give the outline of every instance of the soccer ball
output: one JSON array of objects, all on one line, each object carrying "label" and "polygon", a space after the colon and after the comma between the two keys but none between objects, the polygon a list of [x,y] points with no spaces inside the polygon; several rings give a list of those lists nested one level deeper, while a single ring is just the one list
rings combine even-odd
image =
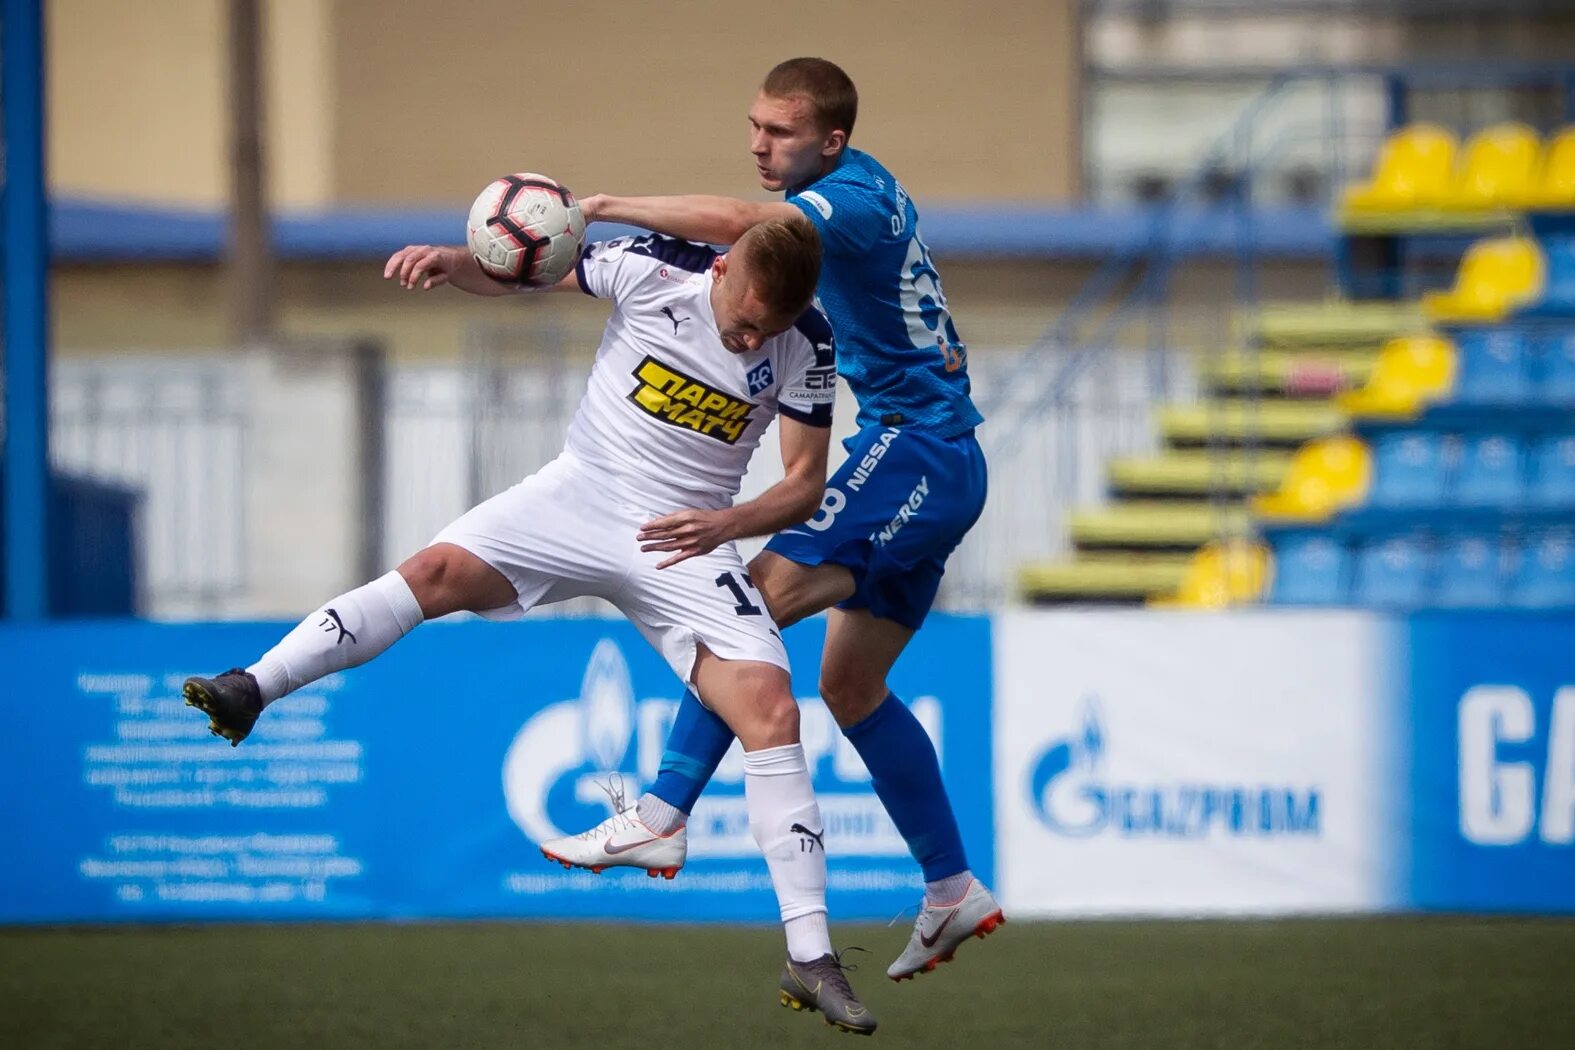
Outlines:
[{"label": "soccer ball", "polygon": [[584,243],[584,221],[578,202],[569,190],[551,178],[533,173],[522,173],[500,177],[485,188],[472,204],[467,221],[467,244],[482,269],[491,277],[507,283],[537,287],[554,285],[574,268]]}]

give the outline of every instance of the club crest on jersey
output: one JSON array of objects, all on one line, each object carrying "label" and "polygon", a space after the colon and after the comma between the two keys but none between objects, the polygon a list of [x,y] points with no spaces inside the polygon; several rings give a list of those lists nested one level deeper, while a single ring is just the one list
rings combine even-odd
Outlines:
[{"label": "club crest on jersey", "polygon": [[747,373],[746,380],[749,392],[753,395],[758,395],[771,386],[774,381],[774,377],[769,359],[761,362],[759,366]]},{"label": "club crest on jersey", "polygon": [[755,406],[752,402],[740,400],[696,380],[658,361],[649,355],[632,372],[639,383],[629,395],[629,400],[654,417],[669,424],[703,434],[730,445],[736,444],[743,435]]}]

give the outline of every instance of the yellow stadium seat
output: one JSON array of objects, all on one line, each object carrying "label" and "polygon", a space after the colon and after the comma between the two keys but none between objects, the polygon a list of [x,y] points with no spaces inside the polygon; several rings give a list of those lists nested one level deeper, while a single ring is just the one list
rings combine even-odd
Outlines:
[{"label": "yellow stadium seat", "polygon": [[1266,591],[1272,571],[1271,556],[1262,544],[1244,540],[1225,542],[1210,542],[1197,551],[1189,561],[1179,589],[1173,596],[1151,600],[1148,606],[1158,608],[1216,609],[1258,601]]},{"label": "yellow stadium seat", "polygon": [[1388,418],[1413,418],[1429,403],[1445,397],[1453,387],[1458,357],[1452,342],[1437,335],[1392,338],[1384,346],[1367,381],[1361,388],[1344,393],[1337,398],[1340,407],[1353,416]]},{"label": "yellow stadium seat", "polygon": [[1525,207],[1548,210],[1575,210],[1575,125],[1560,130],[1549,142],[1538,180],[1521,202]]},{"label": "yellow stadium seat", "polygon": [[1453,288],[1449,291],[1428,293],[1423,300],[1424,311],[1436,322],[1480,323],[1499,321],[1515,309],[1540,297],[1545,279],[1543,253],[1533,240],[1517,237],[1483,239],[1473,244],[1462,259]]},{"label": "yellow stadium seat", "polygon": [[1437,206],[1446,198],[1451,182],[1457,144],[1454,134],[1440,126],[1424,123],[1407,126],[1396,131],[1385,141],[1369,183],[1348,188],[1344,197],[1344,208],[1354,211],[1378,211]]},{"label": "yellow stadium seat", "polygon": [[1526,197],[1537,183],[1542,157],[1541,143],[1537,132],[1529,126],[1518,123],[1501,123],[1481,130],[1467,142],[1459,172],[1443,202],[1446,207],[1460,209],[1487,209],[1511,206]]},{"label": "yellow stadium seat", "polygon": [[1335,512],[1359,503],[1365,498],[1371,479],[1371,454],[1364,443],[1349,435],[1337,435],[1306,443],[1297,451],[1278,490],[1254,498],[1253,511],[1261,517],[1281,521],[1327,521]]}]

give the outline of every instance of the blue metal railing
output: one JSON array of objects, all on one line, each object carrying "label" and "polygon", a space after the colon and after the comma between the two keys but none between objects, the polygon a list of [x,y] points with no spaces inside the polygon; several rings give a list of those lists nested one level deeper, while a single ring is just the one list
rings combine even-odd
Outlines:
[{"label": "blue metal railing", "polygon": [[[1145,242],[1108,258],[1099,266],[1041,338],[1021,352],[997,384],[1000,396],[986,400],[982,407],[987,416],[1007,399],[1044,375],[1038,361],[1046,352],[1067,351],[1066,359],[1025,412],[1003,422],[1009,432],[1065,398],[1078,378],[1107,350],[1119,332],[1131,325],[1134,310],[1164,308],[1170,268],[1174,265],[1176,221],[1204,222],[1225,217],[1232,208],[1186,212],[1185,203],[1200,196],[1205,182],[1217,171],[1225,170],[1243,135],[1282,97],[1293,77],[1281,77],[1248,103],[1229,128],[1206,152],[1203,160],[1153,214]],[[1103,318],[1086,338],[1079,334],[1098,316]],[[1009,437],[1003,448],[1014,449],[1018,444]]]}]

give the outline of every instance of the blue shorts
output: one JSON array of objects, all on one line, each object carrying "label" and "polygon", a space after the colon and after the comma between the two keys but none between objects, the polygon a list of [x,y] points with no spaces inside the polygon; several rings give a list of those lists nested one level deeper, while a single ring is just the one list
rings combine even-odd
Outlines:
[{"label": "blue shorts", "polygon": [[915,630],[921,626],[937,594],[946,560],[982,513],[987,491],[987,469],[982,451],[972,432],[953,438],[939,438],[922,430],[875,426],[864,429],[843,443],[849,458],[828,482],[821,508],[809,522],[778,532],[765,549],[802,565],[837,564],[852,570],[857,590],[840,608],[862,609]]}]

